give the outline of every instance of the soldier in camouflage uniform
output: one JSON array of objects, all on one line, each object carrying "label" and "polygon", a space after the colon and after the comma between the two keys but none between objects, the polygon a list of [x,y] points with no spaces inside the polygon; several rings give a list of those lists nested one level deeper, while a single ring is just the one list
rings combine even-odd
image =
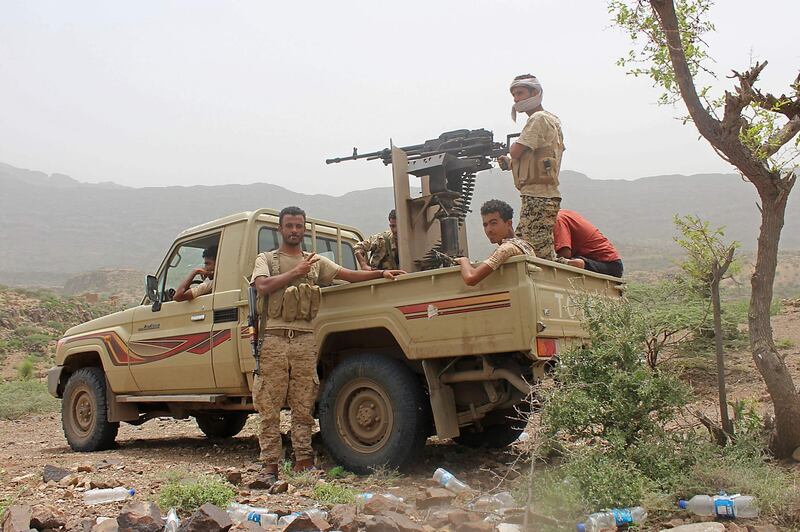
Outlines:
[{"label": "soldier in camouflage uniform", "polygon": [[331,284],[334,279],[353,282],[382,278],[391,279],[406,272],[391,269],[367,271],[356,271],[343,268],[326,258],[312,253],[303,252],[301,247],[305,233],[305,212],[297,207],[286,207],[279,213],[279,230],[283,241],[277,250],[262,253],[257,256],[251,280],[261,298],[268,296],[266,310],[268,317],[263,345],[260,354],[260,374],[254,375],[253,402],[261,417],[261,425],[259,434],[260,460],[265,466],[261,479],[270,484],[277,479],[278,463],[283,457],[280,429],[280,411],[287,403],[292,413],[291,437],[295,455],[295,471],[314,468],[311,438],[314,425],[313,410],[319,385],[317,370],[318,348],[314,340],[312,323],[321,301],[319,287]]},{"label": "soldier in camouflage uniform", "polygon": [[484,203],[480,209],[485,233],[490,242],[499,246],[490,256],[476,267],[471,264],[468,258],[460,257],[454,260],[460,265],[462,278],[467,285],[474,286],[485,278],[511,257],[524,254],[532,257],[536,256],[533,248],[530,243],[521,238],[515,236],[513,226],[513,208],[504,201],[493,199]]},{"label": "soldier in camouflage uniform", "polygon": [[399,258],[397,244],[397,222],[395,209],[392,209],[388,215],[389,229],[380,233],[370,236],[365,240],[356,244],[354,248],[354,253],[362,270],[385,269],[395,269],[399,268]]},{"label": "soldier in camouflage uniform", "polygon": [[510,88],[515,103],[512,109],[512,118],[516,119],[516,112],[524,112],[530,116],[517,141],[509,147],[509,155],[498,158],[499,166],[505,170],[512,169],[515,184],[521,195],[521,206],[520,219],[516,235],[531,243],[538,257],[565,263],[565,259],[556,256],[553,244],[553,229],[560,206],[559,175],[564,147],[560,119],[541,107],[542,88],[537,78],[529,74],[515,77]]}]

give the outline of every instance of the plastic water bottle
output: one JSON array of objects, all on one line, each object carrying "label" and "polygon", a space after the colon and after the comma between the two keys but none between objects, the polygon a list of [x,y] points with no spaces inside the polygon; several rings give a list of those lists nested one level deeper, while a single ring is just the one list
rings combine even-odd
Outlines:
[{"label": "plastic water bottle", "polygon": [[[356,505],[360,508],[362,507],[370,500],[376,495],[370,492],[366,492],[355,495],[355,499]],[[399,504],[404,503],[404,498],[388,493],[380,494],[380,496],[394,503]]]},{"label": "plastic water bottle", "polygon": [[166,517],[164,531],[167,532],[177,532],[180,525],[180,520],[175,509],[176,508],[170,508]]},{"label": "plastic water bottle", "polygon": [[287,526],[300,516],[306,515],[310,517],[315,517],[327,520],[328,516],[327,512],[324,511],[317,508],[312,508],[299,512],[293,512],[289,514],[283,516],[277,521],[277,525],[283,527]]},{"label": "plastic water bottle", "polygon": [[759,511],[754,497],[750,496],[744,496],[739,494],[729,495],[723,493],[717,496],[697,495],[688,500],[680,500],[678,504],[681,509],[686,509],[695,514],[701,516],[711,516],[727,518],[753,518],[758,517]]},{"label": "plastic water bottle", "polygon": [[236,523],[251,522],[257,523],[263,526],[272,526],[277,524],[278,520],[278,514],[269,512],[268,508],[257,507],[236,503],[231,503],[227,508],[227,512],[231,520]]},{"label": "plastic water bottle", "polygon": [[469,486],[459,480],[449,472],[442,468],[437,468],[433,476],[433,480],[437,482],[442,486],[455,493],[459,493],[470,490]]},{"label": "plastic water bottle", "polygon": [[91,489],[84,492],[84,502],[88,505],[94,505],[117,501],[121,501],[134,496],[135,494],[135,490],[122,487],[115,487],[117,488],[103,489]]},{"label": "plastic water bottle", "polygon": [[576,528],[578,532],[598,532],[604,529],[616,530],[618,527],[643,522],[647,516],[647,511],[642,507],[638,506],[631,508],[616,508],[601,512],[594,513],[589,516],[585,523],[579,523]]},{"label": "plastic water bottle", "polygon": [[482,511],[491,511],[500,509],[513,507],[517,502],[509,492],[505,491],[492,495],[484,495],[478,498],[476,501],[469,505],[471,510]]}]

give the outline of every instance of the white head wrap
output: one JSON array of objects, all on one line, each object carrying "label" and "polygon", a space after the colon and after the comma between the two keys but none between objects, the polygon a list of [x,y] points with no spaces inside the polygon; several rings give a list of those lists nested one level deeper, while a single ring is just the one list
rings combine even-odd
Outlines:
[{"label": "white head wrap", "polygon": [[513,81],[510,86],[510,90],[511,90],[517,87],[525,87],[534,90],[538,90],[537,94],[524,100],[513,103],[511,115],[513,120],[516,121],[516,116],[518,112],[526,112],[531,111],[540,106],[542,102],[543,91],[540,81],[535,77],[531,77],[529,78],[517,79]]}]

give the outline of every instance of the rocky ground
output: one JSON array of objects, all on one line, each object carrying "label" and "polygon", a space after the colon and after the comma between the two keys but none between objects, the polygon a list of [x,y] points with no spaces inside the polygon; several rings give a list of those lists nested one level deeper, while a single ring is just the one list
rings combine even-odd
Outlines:
[{"label": "rocky ground", "polygon": [[[513,447],[503,451],[477,450],[431,439],[418,463],[401,475],[386,471],[334,481],[324,475],[312,479],[284,477],[286,492],[275,493],[251,485],[258,473],[253,466],[258,453],[256,416],[251,416],[244,430],[237,437],[223,441],[210,441],[200,432],[193,420],[155,419],[138,427],[122,424],[115,449],[96,453],[75,453],[69,449],[61,429],[59,414],[53,413],[0,421],[0,502],[13,501],[34,507],[39,529],[47,528],[43,523],[71,530],[115,530],[126,502],[117,502],[88,507],[83,501],[83,493],[87,488],[123,486],[136,489],[135,502],[154,501],[172,472],[191,474],[218,474],[235,484],[235,502],[268,508],[281,515],[314,507],[333,510],[331,504],[322,504],[314,498],[314,483],[343,483],[355,492],[387,493],[404,498],[402,506],[379,498],[367,508],[340,507],[328,517],[330,526],[343,530],[512,530],[522,519],[522,512],[477,511],[469,508],[479,494],[496,493],[508,488],[518,474],[508,465],[516,459]],[[769,408],[769,400],[748,352],[728,354],[729,399],[753,399],[765,413]],[[775,337],[797,383],[800,376],[800,304],[797,300],[786,302],[782,313],[773,320]],[[715,374],[704,370],[689,373],[690,382],[701,399],[695,406],[712,414],[715,410]],[[430,479],[437,467],[447,468],[476,492],[458,495],[440,491]],[[124,514],[140,520],[139,526],[120,526],[120,530],[151,530],[154,525],[153,508],[141,505]],[[559,523],[533,514],[530,530],[550,529],[574,530],[574,523]],[[224,515],[207,508],[190,530],[213,530],[211,523],[225,519]],[[681,516],[664,523],[648,522],[646,529],[656,530],[693,524]],[[15,527],[13,521],[26,522],[23,508],[9,513],[3,530],[29,530]],[[708,530],[747,530],[742,524],[694,523]],[[322,523],[299,521],[288,531],[323,527]],[[768,524],[751,525],[750,530],[765,532],[776,529]],[[335,466],[320,455],[323,470]],[[112,518],[98,525],[103,518]]]}]

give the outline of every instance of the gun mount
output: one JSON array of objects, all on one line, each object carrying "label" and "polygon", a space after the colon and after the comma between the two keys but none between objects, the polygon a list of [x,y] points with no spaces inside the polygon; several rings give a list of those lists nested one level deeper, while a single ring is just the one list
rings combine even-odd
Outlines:
[{"label": "gun mount", "polygon": [[[361,154],[354,147],[352,156],[327,159],[327,164],[360,159],[372,160],[381,159],[385,165],[392,165],[398,232],[398,243],[401,268],[409,272],[452,266],[452,258],[467,255],[465,220],[470,210],[477,172],[492,168],[491,159],[507,154],[510,139],[517,135],[508,135],[507,143],[495,142],[493,132],[483,129],[471,130],[461,129],[443,133],[439,137],[412,146],[386,148],[382,150]],[[411,197],[409,174],[421,179],[421,197]]]}]

